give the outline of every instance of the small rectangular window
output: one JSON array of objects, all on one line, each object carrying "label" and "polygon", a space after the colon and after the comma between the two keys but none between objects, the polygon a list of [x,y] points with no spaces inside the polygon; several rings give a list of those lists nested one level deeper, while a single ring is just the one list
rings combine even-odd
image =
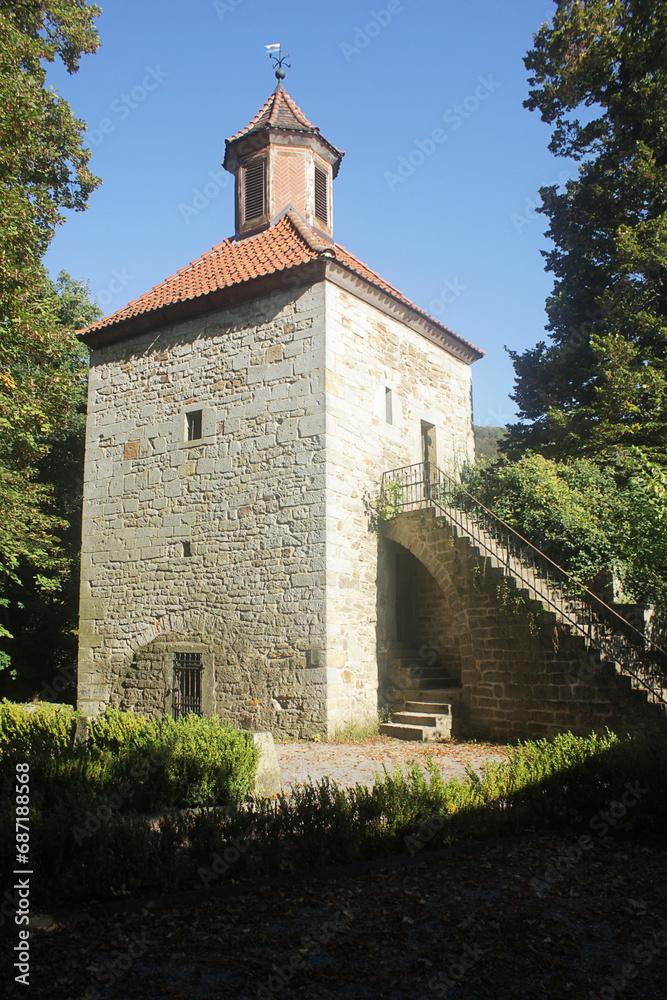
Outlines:
[{"label": "small rectangular window", "polygon": [[263,216],[265,212],[265,158],[262,157],[251,162],[245,167],[244,176],[244,222]]},{"label": "small rectangular window", "polygon": [[202,437],[202,410],[190,412],[186,414],[187,422],[187,440],[191,441],[199,439]]},{"label": "small rectangular window", "polygon": [[385,417],[387,423],[392,424],[393,422],[393,408],[392,389],[386,386],[385,391]]},{"label": "small rectangular window", "polygon": [[328,195],[327,176],[325,172],[315,166],[315,215],[317,219],[328,226]]}]

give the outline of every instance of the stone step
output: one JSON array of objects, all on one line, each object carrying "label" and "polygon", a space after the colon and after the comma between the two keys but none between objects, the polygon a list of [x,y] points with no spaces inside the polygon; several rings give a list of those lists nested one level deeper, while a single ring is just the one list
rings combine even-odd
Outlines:
[{"label": "stone step", "polygon": [[450,680],[448,685],[431,688],[423,686],[405,691],[404,696],[407,700],[418,702],[447,704],[460,702],[462,695],[462,689],[459,683]]},{"label": "stone step", "polygon": [[423,657],[420,657],[418,653],[412,655],[392,656],[391,662],[393,666],[405,669],[421,668],[431,664],[427,664]]},{"label": "stone step", "polygon": [[442,666],[434,665],[425,665],[413,664],[410,669],[411,671],[411,676],[415,676],[421,679],[432,679],[436,678],[441,679],[445,679],[449,676],[447,672]]},{"label": "stone step", "polygon": [[427,678],[420,679],[419,690],[423,692],[428,692],[429,700],[436,700],[434,697],[435,692],[447,691],[448,690],[456,691],[460,686],[447,677],[439,676],[441,677]]},{"label": "stone step", "polygon": [[447,715],[451,714],[454,698],[451,702],[443,700],[441,701],[422,701],[416,700],[406,701],[405,708],[405,712],[441,714]]},{"label": "stone step", "polygon": [[417,711],[402,711],[393,714],[392,721],[395,723],[421,726],[426,727],[447,728],[451,721],[449,713],[432,713]]},{"label": "stone step", "polygon": [[390,723],[382,723],[379,728],[380,733],[398,739],[417,742],[432,741],[442,738],[443,733],[435,727],[426,727],[417,725]]},{"label": "stone step", "polygon": [[[619,649],[618,663],[613,651],[612,638],[622,647],[634,645],[629,637],[635,635],[622,620],[611,626],[594,613],[592,632],[588,626],[589,612],[581,609],[577,601],[561,591],[551,577],[541,575],[540,566],[533,566],[530,556],[522,559],[519,552],[507,553],[493,535],[493,530],[486,531],[481,525],[458,526],[449,520],[446,508],[439,507],[435,522],[452,540],[454,548],[467,555],[484,575],[490,585],[503,579],[533,618],[538,627],[552,629],[561,621],[566,626],[559,637],[562,647],[563,656],[575,662],[577,657],[590,659],[599,680],[613,681],[618,696],[623,699],[629,714],[650,709],[656,718],[665,716],[665,704],[659,705],[660,694],[652,695],[650,682],[632,676]],[[439,713],[437,709],[448,706],[451,715],[451,706],[461,699],[460,685],[455,686],[440,665],[425,664],[423,658],[421,663],[407,662],[409,681],[398,684],[404,710],[395,717],[395,725],[407,730],[399,739],[418,739],[411,734],[416,716],[425,715],[430,723]],[[433,507],[419,511],[420,518],[436,516]],[[600,643],[603,651],[595,653],[594,643]],[[602,659],[606,658],[608,662],[597,665],[594,658]],[[452,517],[460,517],[459,512],[452,511]],[[407,660],[414,656],[411,649]],[[447,663],[447,654],[442,659]]]}]

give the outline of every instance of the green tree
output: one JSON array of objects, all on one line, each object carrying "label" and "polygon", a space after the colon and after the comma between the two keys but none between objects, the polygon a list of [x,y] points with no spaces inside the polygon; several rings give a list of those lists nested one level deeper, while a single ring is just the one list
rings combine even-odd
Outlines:
[{"label": "green tree", "polygon": [[475,449],[476,462],[489,463],[496,461],[499,456],[499,446],[506,435],[506,429],[502,427],[476,425],[473,429],[474,431]]},{"label": "green tree", "polygon": [[81,349],[70,327],[59,320],[59,310],[65,309],[66,288],[54,289],[41,262],[56,227],[64,221],[62,209],[84,209],[88,196],[100,181],[88,171],[89,151],[83,147],[84,123],[75,118],[68,103],[46,84],[46,65],[59,57],[70,73],[76,72],[81,54],[95,52],[100,41],[92,23],[101,10],[78,0],[49,0],[45,2],[0,0],[0,602],[7,608],[7,587],[20,582],[22,565],[34,569],[36,585],[46,590],[57,588],[59,577],[67,571],[68,560],[56,538],[66,523],[48,502],[53,489],[39,475],[39,463],[75,416],[85,380]]},{"label": "green tree", "polygon": [[[22,539],[4,539],[1,544],[14,553],[13,570],[4,580],[4,609],[0,609],[0,628],[6,633],[0,640],[0,657],[11,670],[12,679],[0,683],[3,695],[21,699],[34,693],[42,682],[76,658],[84,452],[85,442],[86,377],[88,362],[86,349],[77,341],[78,348],[70,358],[78,393],[74,410],[65,428],[51,435],[46,453],[33,466],[28,484],[40,501],[31,523],[44,511],[44,536],[50,547],[49,577],[43,580],[40,565],[27,551]],[[49,311],[54,318],[54,330],[67,334],[90,324],[102,314],[100,308],[91,303],[88,285],[62,271],[55,282],[48,281],[45,290]],[[16,531],[14,519],[0,526],[0,533]],[[25,503],[25,496],[19,496],[16,503]]]},{"label": "green tree", "polygon": [[588,588],[603,593],[610,591],[613,578],[624,602],[664,604],[667,596],[667,475],[638,449],[627,449],[621,465],[601,465],[587,458],[555,460],[529,452],[516,461],[505,459],[489,468],[476,465],[464,470],[463,481],[466,488],[490,509]]},{"label": "green tree", "polygon": [[552,126],[551,152],[579,161],[578,176],[562,189],[542,188],[542,212],[548,219],[553,248],[545,253],[547,269],[555,275],[554,291],[547,302],[549,344],[542,342],[523,353],[510,352],[514,362],[520,422],[510,430],[505,449],[513,455],[528,447],[552,456],[607,455],[621,447],[641,447],[650,457],[649,465],[664,462],[667,444],[667,27],[667,5],[650,0],[557,0],[552,24],[541,27],[524,62],[532,74],[530,96],[524,104]]}]

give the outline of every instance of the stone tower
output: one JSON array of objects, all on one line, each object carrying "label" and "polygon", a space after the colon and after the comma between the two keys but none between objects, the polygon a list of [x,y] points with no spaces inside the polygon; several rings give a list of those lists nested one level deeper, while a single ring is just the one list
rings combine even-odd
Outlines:
[{"label": "stone tower", "polygon": [[125,307],[89,327],[80,337],[91,349],[84,501],[78,706],[93,715],[109,704],[156,714],[193,710],[218,714],[246,728],[279,730],[298,736],[330,733],[350,721],[364,722],[378,715],[378,539],[370,530],[363,498],[377,486],[383,471],[422,460],[424,447],[440,466],[473,450],[470,365],[483,353],[432,318],[333,240],[333,185],[343,154],[320,134],[280,83],[250,124],[227,141],[224,166],[235,175],[236,233]]}]

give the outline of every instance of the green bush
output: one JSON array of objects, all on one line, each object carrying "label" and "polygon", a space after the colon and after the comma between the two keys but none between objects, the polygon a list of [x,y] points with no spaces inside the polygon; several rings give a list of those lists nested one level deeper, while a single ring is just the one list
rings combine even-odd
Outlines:
[{"label": "green bush", "polygon": [[[621,585],[625,601],[664,605],[667,601],[667,543],[664,525],[667,514],[667,476],[663,468],[648,460],[644,452],[636,448],[617,453],[617,464],[600,463],[584,458],[558,461],[528,452],[515,461],[503,458],[490,467],[479,464],[465,467],[461,482],[468,492],[586,586],[595,588],[601,573],[615,576]],[[456,505],[466,508],[466,498],[461,494]]]},{"label": "green bush", "polygon": [[[118,755],[98,749],[104,764],[78,759],[53,761],[41,774],[60,780],[60,797],[48,804],[44,792],[31,797],[31,863],[36,873],[34,904],[39,907],[67,906],[134,893],[165,892],[368,858],[419,852],[460,841],[506,835],[543,827],[575,826],[600,836],[600,817],[613,817],[609,832],[624,835],[633,830],[662,835],[667,823],[667,738],[661,737],[573,736],[567,732],[552,740],[530,741],[510,749],[506,761],[487,763],[480,775],[469,769],[465,777],[445,782],[431,759],[423,772],[414,762],[405,773],[385,771],[372,788],[342,789],[328,779],[301,787],[276,800],[231,800],[225,804],[164,817],[158,824],[120,813],[106,789]],[[189,797],[217,794],[201,777],[227,765],[241,786],[251,770],[247,735],[221,736],[227,728],[217,720],[189,719],[154,723],[171,748],[158,781],[174,796],[185,788]],[[10,867],[13,860],[13,814],[8,809],[0,811],[0,864]],[[14,790],[6,778],[2,795],[7,800]],[[627,808],[619,807],[629,787],[638,791],[626,798]],[[128,800],[133,808],[142,800],[138,791]],[[115,733],[123,720],[107,720]],[[140,742],[145,761],[144,729]],[[131,748],[132,737],[119,750]],[[157,780],[158,770],[145,783]]]},{"label": "green bush", "polygon": [[0,774],[10,777],[17,759],[30,762],[32,795],[47,809],[58,801],[87,792],[92,810],[98,799],[114,797],[115,810],[151,811],[211,804],[245,797],[252,787],[260,752],[254,745],[252,735],[239,732],[217,717],[203,718],[190,714],[175,721],[170,718],[154,719],[108,708],[102,717],[90,720],[88,740],[84,743],[74,745],[76,716],[60,705],[36,710],[3,702],[0,706]]},{"label": "green bush", "polygon": [[151,717],[107,707],[103,715],[91,718],[88,724],[89,735],[88,740],[90,746],[102,751],[118,752],[130,746],[153,749],[160,743],[160,722]]},{"label": "green bush", "polygon": [[72,746],[76,725],[76,715],[69,706],[54,704],[40,703],[33,707],[15,704],[3,699],[0,703],[0,757],[13,760],[26,759],[36,753],[57,754],[66,753]]},{"label": "green bush", "polygon": [[489,468],[475,466],[465,469],[462,479],[464,487],[497,515],[553,560],[588,586],[593,583],[602,568],[612,572],[621,571],[617,540],[621,534],[626,515],[623,500],[611,469],[603,469],[586,459],[558,462],[528,453],[515,462],[504,460]]}]

